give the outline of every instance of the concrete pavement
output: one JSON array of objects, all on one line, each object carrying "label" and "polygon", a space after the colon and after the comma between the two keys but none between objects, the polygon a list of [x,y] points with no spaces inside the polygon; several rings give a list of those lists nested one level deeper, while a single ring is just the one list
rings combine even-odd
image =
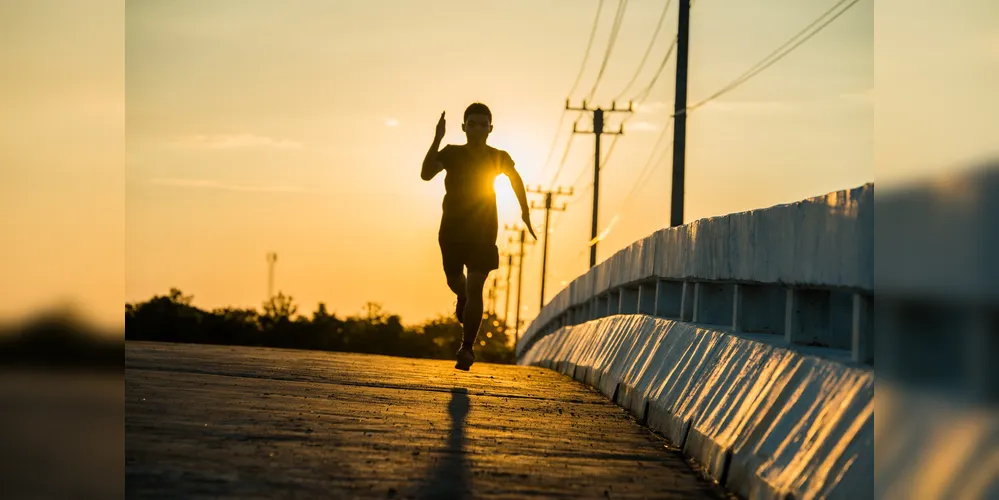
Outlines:
[{"label": "concrete pavement", "polygon": [[240,347],[127,342],[126,347],[125,485],[127,498],[178,497],[297,498],[725,498],[719,487],[701,478],[682,457],[602,395],[556,372],[538,368],[476,363],[468,373],[454,370],[453,362],[352,354]]}]

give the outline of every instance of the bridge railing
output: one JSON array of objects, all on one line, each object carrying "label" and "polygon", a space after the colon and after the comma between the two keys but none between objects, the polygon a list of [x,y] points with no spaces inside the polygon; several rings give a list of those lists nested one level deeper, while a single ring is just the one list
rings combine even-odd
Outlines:
[{"label": "bridge railing", "polygon": [[527,351],[538,339],[561,328],[616,314],[642,314],[703,324],[719,330],[780,335],[790,344],[821,346],[849,351],[854,362],[873,364],[872,318],[869,312],[873,291],[874,228],[874,184],[853,188],[788,204],[699,220],[678,227],[661,229],[621,250],[574,280],[544,306],[517,344],[518,357]]}]

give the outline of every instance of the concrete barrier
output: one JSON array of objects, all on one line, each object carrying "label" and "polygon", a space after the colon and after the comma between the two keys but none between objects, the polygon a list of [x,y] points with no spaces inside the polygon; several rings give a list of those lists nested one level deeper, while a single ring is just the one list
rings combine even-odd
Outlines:
[{"label": "concrete barrier", "polygon": [[521,358],[518,363],[553,368],[596,388],[706,467],[709,472],[730,489],[747,498],[804,498],[853,499],[873,497],[874,379],[871,368],[848,363],[843,352],[833,349],[795,347],[776,336],[763,334],[734,335],[681,322],[640,315],[616,315],[560,329],[539,339]]},{"label": "concrete barrier", "polygon": [[847,350],[857,362],[874,363],[868,311],[873,289],[874,206],[873,184],[768,208],[695,221],[683,226],[661,229],[610,256],[569,284],[566,298],[551,300],[528,327],[516,348],[520,356],[539,338],[552,333],[559,328],[617,314],[646,314],[707,324],[717,329],[738,332],[766,332],[778,335],[795,344],[824,346]]},{"label": "concrete barrier", "polygon": [[548,367],[595,387],[699,462],[722,483],[747,498],[869,498],[873,495],[874,395],[872,317],[874,225],[872,184],[783,205],[695,221],[682,226],[662,229],[622,249],[576,279],[545,306],[517,344],[518,363]]},{"label": "concrete barrier", "polygon": [[[572,300],[549,303],[516,346],[520,363],[551,366],[600,390],[698,461],[729,487],[747,498],[999,498],[995,448],[999,438],[999,340],[995,311],[999,310],[999,225],[999,163],[958,176],[879,193],[877,207],[878,246],[874,248],[873,184],[789,204],[696,221],[680,227],[659,230],[626,249],[623,266],[604,261],[571,283]],[[874,320],[872,295],[875,257],[878,261],[878,395],[874,397]],[[608,298],[616,292],[619,298],[617,315],[611,315]],[[613,269],[619,276],[604,277],[606,286],[597,292],[594,283]],[[568,308],[585,308],[586,314],[565,314]]]}]

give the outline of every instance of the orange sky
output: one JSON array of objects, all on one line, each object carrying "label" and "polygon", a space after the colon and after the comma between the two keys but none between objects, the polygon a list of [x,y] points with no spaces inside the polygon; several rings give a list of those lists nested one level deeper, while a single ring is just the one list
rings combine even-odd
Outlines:
[{"label": "orange sky", "polygon": [[[372,300],[411,324],[452,309],[453,297],[444,282],[436,239],[444,177],[425,183],[417,173],[441,110],[449,113],[447,142],[463,143],[459,122],[463,107],[478,99],[493,108],[495,131],[489,143],[510,152],[527,184],[550,183],[575,113],[563,123],[552,164],[544,165],[566,97],[578,71],[597,2],[572,0],[490,2],[326,1],[140,1],[87,7],[49,0],[2,8],[5,19],[18,15],[18,29],[2,30],[4,58],[23,69],[4,81],[5,134],[17,143],[5,148],[4,223],[20,235],[12,259],[48,263],[44,266],[5,266],[6,278],[24,284],[6,294],[3,315],[51,302],[53,294],[76,301],[102,322],[121,323],[121,300],[140,301],[178,286],[202,307],[259,306],[266,296],[266,252],[277,251],[276,288],[295,297],[304,313],[321,301],[340,314],[354,314]],[[865,0],[793,54],[738,89],[693,113],[688,121],[686,220],[786,202],[873,181],[875,160],[890,174],[926,159],[904,152],[874,155],[875,55],[903,61],[916,55],[903,47],[875,50],[874,6]],[[692,103],[722,87],[829,7],[790,0],[756,0],[736,3],[697,2],[692,12],[690,98]],[[663,76],[629,122],[602,177],[600,228],[618,220],[599,247],[598,260],[668,223],[669,154],[622,213],[621,209],[670,114],[674,81],[672,58]],[[632,0],[594,102],[606,103],[623,89],[638,65],[663,5],[662,1]],[[549,256],[548,297],[586,269],[591,206],[588,194],[569,200],[569,211],[556,215]],[[953,43],[985,48],[971,55],[993,63],[999,53],[981,13],[996,13],[987,2],[957,13],[926,5],[914,21],[952,17],[942,28],[961,35]],[[585,189],[594,136],[577,135],[559,183]],[[589,92],[604,52],[616,2],[607,0],[593,51],[573,103]],[[541,242],[526,257],[522,318],[537,314]],[[675,31],[675,2],[645,68],[626,98],[649,82]],[[940,143],[933,165],[987,142],[956,135]],[[519,221],[515,200],[505,182],[500,186],[501,224]],[[906,86],[889,96],[899,103],[914,90]],[[995,66],[976,81],[995,82]],[[122,53],[120,24],[127,27]],[[540,234],[541,212],[533,217]]]}]

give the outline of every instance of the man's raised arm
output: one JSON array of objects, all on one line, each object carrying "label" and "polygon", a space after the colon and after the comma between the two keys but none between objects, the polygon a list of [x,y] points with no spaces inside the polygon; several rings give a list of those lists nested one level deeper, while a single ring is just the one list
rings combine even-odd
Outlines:
[{"label": "man's raised arm", "polygon": [[443,111],[440,119],[437,125],[434,140],[423,161],[421,172],[421,178],[426,181],[430,180],[444,168],[438,159],[438,155],[440,144],[443,139],[445,132],[445,115]]}]

